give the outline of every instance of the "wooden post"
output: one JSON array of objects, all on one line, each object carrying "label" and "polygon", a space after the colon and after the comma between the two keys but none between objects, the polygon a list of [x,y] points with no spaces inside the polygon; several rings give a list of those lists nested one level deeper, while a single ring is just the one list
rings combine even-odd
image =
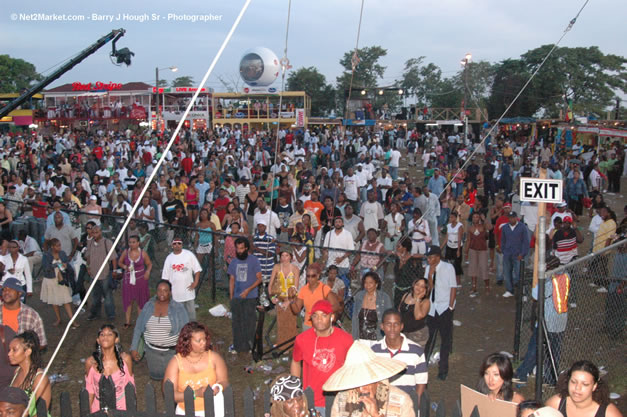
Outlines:
[{"label": "wooden post", "polygon": [[194,417],[195,415],[195,406],[194,401],[195,397],[194,394],[194,390],[189,386],[187,386],[184,391],[184,399],[185,413],[185,417]]},{"label": "wooden post", "polygon": [[[86,416],[90,414],[91,413],[90,408],[89,399],[89,395],[87,391],[83,388],[80,392],[79,397],[79,415],[82,416]],[[174,413],[171,414],[174,415]]]},{"label": "wooden post", "polygon": [[[538,283],[538,272],[539,250],[539,239],[544,239],[545,237],[540,235],[540,228],[536,225],[535,238],[536,236],[536,241],[534,253],[534,257],[533,278],[532,288],[536,287]],[[538,205],[538,222],[545,218],[546,203],[540,202]],[[539,179],[546,179],[546,169],[540,169]]]},{"label": "wooden post", "polygon": [[207,387],[207,388],[204,393],[203,397],[204,401],[204,409],[205,417],[215,417],[214,402],[214,395],[213,390],[211,387]]},{"label": "wooden post", "polygon": [[254,394],[252,390],[247,386],[244,390],[243,396],[244,416],[255,416],[254,399]]},{"label": "wooden post", "polygon": [[235,417],[234,405],[233,390],[231,385],[228,385],[228,386],[224,388],[224,406],[225,412],[224,416],[227,417]]},{"label": "wooden post", "polygon": [[417,414],[421,417],[429,417],[430,413],[430,397],[428,391],[424,391],[420,398],[419,411],[421,413]]},{"label": "wooden post", "polygon": [[137,401],[135,387],[132,383],[131,384],[130,382],[126,385],[125,390],[126,410],[131,413],[137,411]]},{"label": "wooden post", "polygon": [[176,404],[174,400],[174,387],[171,381],[167,380],[164,384],[164,398],[166,415],[169,417],[175,417],[175,412]]},{"label": "wooden post", "polygon": [[[65,391],[61,393],[60,398],[60,403],[61,415],[65,417],[72,417],[72,412],[71,399],[69,393]],[[45,416],[47,415],[47,411],[44,415]]]},{"label": "wooden post", "polygon": [[151,383],[147,383],[145,387],[144,393],[145,399],[146,415],[157,415],[156,400],[155,391],[153,386]]}]

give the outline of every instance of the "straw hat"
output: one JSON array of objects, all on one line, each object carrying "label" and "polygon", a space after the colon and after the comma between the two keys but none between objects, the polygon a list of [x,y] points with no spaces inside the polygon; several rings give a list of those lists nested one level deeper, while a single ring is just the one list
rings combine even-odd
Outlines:
[{"label": "straw hat", "polygon": [[378,356],[367,346],[356,340],[348,351],[344,365],[338,369],[331,375],[323,386],[323,390],[328,391],[341,391],[355,388],[384,380],[389,378],[404,370],[407,366],[405,363],[398,360]]}]

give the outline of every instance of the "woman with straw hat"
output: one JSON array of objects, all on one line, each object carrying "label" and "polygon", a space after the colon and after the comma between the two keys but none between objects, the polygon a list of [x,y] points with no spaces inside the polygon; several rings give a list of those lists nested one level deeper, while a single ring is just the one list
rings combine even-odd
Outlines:
[{"label": "woman with straw hat", "polygon": [[398,360],[378,356],[367,346],[356,340],[349,350],[343,366],[338,369],[331,375],[323,386],[324,391],[340,391],[335,398],[330,417],[377,417],[381,416],[392,417],[414,417],[416,414],[413,408],[413,403],[409,395],[389,383],[389,378],[405,370],[406,364]]}]

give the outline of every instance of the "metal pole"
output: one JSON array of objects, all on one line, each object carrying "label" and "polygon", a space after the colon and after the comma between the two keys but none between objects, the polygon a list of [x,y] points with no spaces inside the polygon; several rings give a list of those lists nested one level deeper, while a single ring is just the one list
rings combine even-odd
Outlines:
[{"label": "metal pole", "polygon": [[159,132],[160,110],[159,107],[159,70],[157,66],[155,70],[156,72],[156,125],[157,135]]},{"label": "metal pole", "polygon": [[545,257],[546,235],[546,224],[545,217],[541,216],[538,221],[538,225],[539,239],[537,240],[538,260],[538,291],[537,314],[537,355],[535,389],[536,387],[535,395],[537,401],[542,401],[543,367],[544,357],[544,334],[543,332],[544,322],[545,283],[546,279],[545,275],[546,269]]},{"label": "metal pole", "polygon": [[516,287],[515,295],[516,301],[516,314],[515,323],[514,345],[513,354],[515,360],[519,360],[520,352],[520,342],[521,330],[523,322],[522,317],[523,301],[523,289],[525,285],[525,264],[524,259],[520,262],[519,275],[520,279]]}]

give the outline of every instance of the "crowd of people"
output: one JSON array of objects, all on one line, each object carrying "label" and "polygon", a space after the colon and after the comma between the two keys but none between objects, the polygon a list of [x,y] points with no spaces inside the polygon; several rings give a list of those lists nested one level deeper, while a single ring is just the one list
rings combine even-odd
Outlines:
[{"label": "crowd of people", "polygon": [[[181,132],[170,151],[163,155],[168,133],[101,131],[29,136],[9,135],[1,137],[0,213],[3,341],[20,340],[29,362],[23,366],[11,357],[0,364],[4,386],[17,386],[41,399],[50,407],[50,383],[39,384],[40,350],[46,346],[45,326],[62,326],[61,308],[71,318],[75,304],[84,299],[86,284],[97,281],[89,298],[87,321],[107,320],[98,332],[95,353],[85,361],[85,380],[93,411],[100,408],[98,389],[101,376],[113,377],[119,409],[125,408],[124,385],[134,383],[133,362],[146,358],[151,379],[173,382],[179,411],[184,413],[183,392],[188,385],[194,389],[196,411],[202,410],[207,387],[218,397],[229,378],[224,359],[212,350],[209,329],[197,320],[197,295],[209,273],[222,278],[230,301],[232,341],[228,354],[249,354],[253,348],[257,313],[275,309],[277,320],[276,346],[293,344],[290,375],[276,382],[275,398],[285,398],[280,390],[312,387],[317,413],[324,416],[325,391],[343,391],[335,400],[332,416],[376,415],[386,409],[387,415],[406,416],[408,391],[420,398],[427,386],[427,362],[440,336],[438,379],[447,380],[456,300],[462,295],[474,297],[495,292],[493,285],[505,287],[498,295],[509,299],[520,279],[520,263],[532,255],[538,218],[535,203],[521,203],[516,194],[517,177],[545,177],[564,180],[564,202],[549,206],[550,220],[545,238],[549,252],[562,266],[583,254],[580,220],[589,215],[595,253],[623,237],[626,225],[604,201],[604,191],[619,192],[626,154],[619,142],[612,142],[599,153],[577,143],[574,150],[562,150],[550,140],[500,134],[482,142],[439,130],[423,132],[399,127],[387,131],[323,129],[269,132],[222,128]],[[517,403],[523,398],[502,384],[524,383],[536,362],[531,354],[514,374],[508,358],[490,356],[482,366],[480,392]],[[115,328],[117,287],[121,287],[124,329],[134,329],[129,353],[121,350],[119,329]],[[551,346],[558,364],[565,317],[556,311],[554,322],[547,317]],[[51,306],[57,320],[47,324],[27,302],[40,281],[40,301]],[[590,399],[560,391],[559,410],[587,417],[578,407],[583,399],[591,410]],[[115,249],[112,242],[137,201],[139,206]],[[382,378],[366,383],[357,370],[369,366]],[[614,285],[601,280],[596,283],[622,295],[624,281]],[[573,282],[572,308],[576,306],[577,283]],[[164,246],[171,250],[162,260],[158,251]],[[600,383],[589,363],[584,370]],[[154,177],[143,197],[142,190],[153,173]],[[159,171],[154,173],[159,158],[166,158]],[[383,289],[385,282],[391,282],[392,292]],[[605,415],[616,416],[610,404]],[[558,374],[547,382],[558,384]],[[604,397],[595,404],[608,405]]]}]

